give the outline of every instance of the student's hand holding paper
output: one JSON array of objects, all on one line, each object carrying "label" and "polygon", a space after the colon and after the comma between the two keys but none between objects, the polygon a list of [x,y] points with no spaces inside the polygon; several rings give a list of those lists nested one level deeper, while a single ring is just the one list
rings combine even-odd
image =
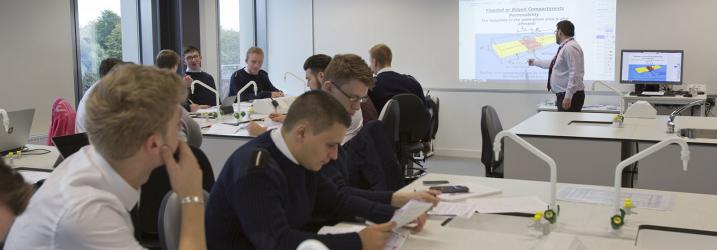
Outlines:
[{"label": "student's hand holding paper", "polygon": [[413,228],[413,232],[415,232],[416,233],[421,231],[425,224],[427,220],[427,215],[425,212],[422,214],[417,218],[413,221],[417,224],[417,226]]},{"label": "student's hand holding paper", "polygon": [[383,249],[387,242],[391,236],[393,228],[396,227],[396,222],[391,221],[386,223],[370,225],[365,228],[359,232],[360,239],[362,244],[362,249],[365,250]]},{"label": "student's hand holding paper", "polygon": [[394,207],[401,207],[411,200],[419,200],[432,203],[435,206],[440,200],[436,197],[441,193],[438,191],[431,190],[427,191],[407,192],[401,193],[397,192],[392,195],[391,205]]},{"label": "student's hand holding paper", "polygon": [[248,131],[250,136],[254,136],[255,137],[267,131],[268,130],[264,127],[253,121],[252,121],[248,124],[247,129]]},{"label": "student's hand holding paper", "polygon": [[286,117],[287,116],[282,114],[276,113],[272,113],[268,116],[272,121],[277,122],[283,123]]}]

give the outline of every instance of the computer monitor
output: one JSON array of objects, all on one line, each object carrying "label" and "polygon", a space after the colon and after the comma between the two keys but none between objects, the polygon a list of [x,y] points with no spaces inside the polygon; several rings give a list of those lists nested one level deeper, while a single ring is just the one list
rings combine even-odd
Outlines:
[{"label": "computer monitor", "polygon": [[621,50],[620,79],[620,83],[637,84],[666,84],[677,85],[682,84],[683,62],[683,56],[684,52],[680,50]]}]

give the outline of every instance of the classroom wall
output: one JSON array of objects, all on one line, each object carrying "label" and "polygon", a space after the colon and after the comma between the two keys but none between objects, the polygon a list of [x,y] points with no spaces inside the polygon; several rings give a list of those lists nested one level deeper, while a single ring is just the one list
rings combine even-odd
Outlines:
[{"label": "classroom wall", "polygon": [[73,70],[71,24],[69,1],[2,1],[0,7],[0,52],[3,58],[0,62],[0,107],[10,111],[35,107],[36,111],[31,134],[47,133],[51,119],[51,105],[56,97],[64,98],[74,105],[75,101],[74,94],[75,89]]},{"label": "classroom wall", "polygon": [[[481,135],[479,130],[480,108],[485,105],[493,105],[499,113],[504,128],[510,128],[535,113],[537,103],[555,97],[545,93],[540,86],[527,90],[484,88],[469,86],[457,80],[457,16],[458,10],[457,1],[421,0],[395,0],[391,1],[373,0],[356,1],[344,0],[314,0],[314,11],[315,53],[353,52],[368,58],[368,48],[378,42],[386,42],[394,51],[394,68],[403,73],[412,74],[431,90],[431,94],[441,98],[441,121],[435,147],[437,155],[480,157]],[[717,92],[717,74],[709,68],[717,54],[711,52],[710,45],[717,44],[717,36],[710,18],[717,7],[717,1],[697,0],[687,2],[664,0],[617,0],[616,52],[622,49],[685,49],[685,63],[684,79],[686,83],[707,85],[708,92]],[[618,99],[603,91],[598,97],[588,92],[587,104],[600,103],[618,105]],[[612,85],[625,89],[631,89],[629,85],[616,83]],[[445,51],[440,54],[425,48]]]}]

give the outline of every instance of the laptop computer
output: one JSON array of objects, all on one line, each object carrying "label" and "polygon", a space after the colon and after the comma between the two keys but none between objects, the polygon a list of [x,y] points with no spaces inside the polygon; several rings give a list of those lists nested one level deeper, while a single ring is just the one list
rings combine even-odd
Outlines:
[{"label": "laptop computer", "polygon": [[35,110],[36,109],[28,109],[16,111],[8,112],[9,128],[5,128],[4,123],[4,118],[0,116],[0,155],[4,155],[9,152],[16,151],[23,148],[27,143],[29,137]]},{"label": "laptop computer", "polygon": [[89,140],[86,133],[80,133],[76,134],[63,136],[53,137],[52,140],[54,144],[63,158],[64,159],[68,158],[71,155],[78,151],[83,147],[90,144]]}]

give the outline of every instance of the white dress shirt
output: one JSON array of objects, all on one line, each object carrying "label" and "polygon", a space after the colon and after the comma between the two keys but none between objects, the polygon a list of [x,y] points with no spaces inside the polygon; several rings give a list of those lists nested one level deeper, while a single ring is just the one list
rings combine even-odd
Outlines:
[{"label": "white dress shirt", "polygon": [[[580,46],[575,40],[574,38],[569,38],[561,43],[562,48],[558,53],[550,78],[551,88],[552,93],[560,93],[565,92],[565,98],[572,99],[572,97],[577,91],[584,90],[584,85],[583,81],[584,73],[584,59],[583,52]],[[549,69],[552,58],[549,60],[535,60],[534,65],[545,69]]]},{"label": "white dress shirt", "polygon": [[128,184],[91,145],[85,147],[62,162],[33,196],[25,212],[15,220],[7,239],[4,249],[64,249],[71,250],[94,249],[145,249],[134,239],[134,230],[129,211],[139,200],[139,191]]},{"label": "white dress shirt", "polygon": [[91,92],[95,87],[99,81],[97,81],[86,91],[77,106],[76,110],[75,133],[82,133],[86,132],[85,122],[86,104],[87,99],[88,99]]},{"label": "white dress shirt", "polygon": [[341,144],[342,145],[349,141],[350,140],[358,134],[362,127],[363,123],[363,117],[362,112],[359,108],[354,114],[351,118],[351,123],[349,128],[347,128],[346,136],[344,138]]},{"label": "white dress shirt", "polygon": [[270,131],[270,136],[272,140],[282,154],[288,158],[289,160],[295,164],[300,165],[299,163],[290,151],[286,142],[281,133],[281,129],[277,128]]}]

